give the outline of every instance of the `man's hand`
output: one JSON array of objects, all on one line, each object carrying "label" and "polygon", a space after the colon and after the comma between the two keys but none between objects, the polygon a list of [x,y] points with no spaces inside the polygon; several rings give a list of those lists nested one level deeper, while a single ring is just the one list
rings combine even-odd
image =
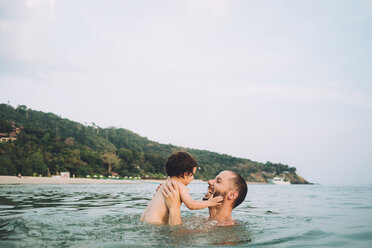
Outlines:
[{"label": "man's hand", "polygon": [[177,184],[174,182],[166,182],[163,186],[161,190],[161,192],[164,198],[165,202],[166,205],[169,211],[169,219],[168,224],[171,225],[180,225],[181,223],[181,216],[180,209],[181,203],[179,191]]},{"label": "man's hand", "polygon": [[180,196],[178,186],[175,182],[166,182],[164,185],[164,186],[161,191],[161,192],[163,195],[166,205],[169,208],[167,209],[180,208],[181,204]]},{"label": "man's hand", "polygon": [[217,206],[221,204],[222,204],[223,198],[222,196],[217,196],[213,198],[211,197],[208,199],[209,207],[212,207]]}]

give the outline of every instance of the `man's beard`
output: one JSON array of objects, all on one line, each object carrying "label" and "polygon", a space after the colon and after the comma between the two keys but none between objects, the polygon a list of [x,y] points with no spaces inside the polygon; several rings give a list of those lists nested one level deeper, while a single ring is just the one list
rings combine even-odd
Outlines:
[{"label": "man's beard", "polygon": [[203,198],[203,201],[207,201],[211,196],[212,198],[212,196],[214,189],[214,187],[213,189],[210,185],[208,188],[208,191]]},{"label": "man's beard", "polygon": [[223,192],[223,193],[219,191],[215,191],[213,194],[213,197],[222,196],[224,199],[225,197],[227,193],[228,192]]}]

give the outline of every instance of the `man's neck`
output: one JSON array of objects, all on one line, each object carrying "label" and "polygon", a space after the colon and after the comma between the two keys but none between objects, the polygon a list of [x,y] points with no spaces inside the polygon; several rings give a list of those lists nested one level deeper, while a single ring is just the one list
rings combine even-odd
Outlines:
[{"label": "man's neck", "polygon": [[210,207],[209,210],[210,218],[211,220],[215,220],[219,223],[231,222],[233,220],[231,215],[232,211],[232,208],[226,204],[221,204],[221,205],[214,207]]}]

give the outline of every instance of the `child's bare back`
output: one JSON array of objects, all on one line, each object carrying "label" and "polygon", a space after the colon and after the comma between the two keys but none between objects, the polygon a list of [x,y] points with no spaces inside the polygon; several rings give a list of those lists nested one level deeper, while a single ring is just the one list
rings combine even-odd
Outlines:
[{"label": "child's bare back", "polygon": [[169,211],[165,204],[163,196],[161,192],[163,185],[161,185],[158,189],[147,207],[141,217],[141,221],[148,223],[155,224],[163,225],[168,224],[169,212]]}]

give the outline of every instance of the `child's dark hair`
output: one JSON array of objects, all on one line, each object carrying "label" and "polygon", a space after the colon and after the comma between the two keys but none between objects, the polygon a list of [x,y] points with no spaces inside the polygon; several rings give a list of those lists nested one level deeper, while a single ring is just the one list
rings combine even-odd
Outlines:
[{"label": "child's dark hair", "polygon": [[193,168],[198,166],[197,162],[189,153],[181,151],[179,151],[170,155],[167,160],[166,165],[166,169],[168,176],[173,177],[173,176],[180,177],[184,177],[185,172],[193,174]]}]

